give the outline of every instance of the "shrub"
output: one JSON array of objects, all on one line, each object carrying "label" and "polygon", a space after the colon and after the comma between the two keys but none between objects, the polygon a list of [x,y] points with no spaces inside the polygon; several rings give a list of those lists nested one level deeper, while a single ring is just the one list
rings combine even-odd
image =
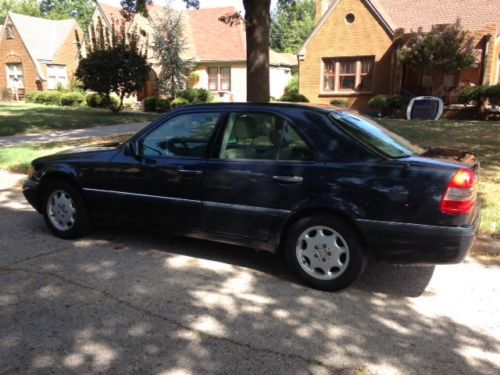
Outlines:
[{"label": "shrub", "polygon": [[158,99],[157,97],[149,97],[145,99],[143,105],[145,113],[146,112],[155,112],[156,110],[157,103]]},{"label": "shrub", "polygon": [[156,112],[160,113],[164,113],[170,111],[171,107],[170,102],[166,99],[158,99],[156,102]]},{"label": "shrub", "polygon": [[173,110],[174,109],[187,105],[190,102],[186,99],[182,97],[178,97],[174,99],[170,104]]},{"label": "shrub", "polygon": [[377,95],[369,100],[368,103],[369,107],[372,108],[378,109],[382,115],[391,115],[395,109],[402,109],[407,106],[409,101],[408,97],[403,96],[399,95]]},{"label": "shrub", "polygon": [[40,104],[44,104],[46,102],[47,92],[43,92],[41,91],[37,93],[34,98],[34,102]]},{"label": "shrub", "polygon": [[2,88],[1,92],[1,96],[2,100],[7,100],[10,96],[10,89],[7,88],[7,87],[3,87],[5,88]]},{"label": "shrub", "polygon": [[285,95],[296,94],[300,93],[299,92],[299,79],[298,75],[295,75],[291,77],[285,88]]},{"label": "shrub", "polygon": [[68,92],[70,93],[65,93],[61,95],[61,105],[64,106],[77,106],[84,102],[85,98],[84,95],[78,92]]},{"label": "shrub", "polygon": [[62,93],[57,91],[50,91],[46,93],[44,98],[45,100],[44,104],[59,105],[61,104],[61,99]]},{"label": "shrub", "polygon": [[205,89],[201,88],[198,88],[194,89],[187,89],[182,91],[178,93],[177,98],[182,98],[186,99],[189,103],[203,103],[212,102],[213,100],[213,93]]},{"label": "shrub", "polygon": [[104,98],[101,94],[97,93],[90,93],[86,95],[85,100],[86,104],[90,107],[95,108],[102,108],[104,103]]},{"label": "shrub", "polygon": [[298,94],[293,94],[283,95],[280,99],[280,101],[287,102],[309,102],[309,101],[304,95],[300,94],[296,93]]},{"label": "shrub", "polygon": [[34,103],[36,96],[40,93],[37,91],[32,91],[34,92],[29,92],[25,94],[25,101],[29,103]]},{"label": "shrub", "polygon": [[485,106],[487,99],[491,105],[500,105],[500,84],[492,86],[478,86],[466,87],[462,92],[459,97],[459,101],[464,104],[473,104],[476,110],[476,114],[481,118],[485,113]]},{"label": "shrub", "polygon": [[334,99],[330,101],[330,104],[334,106],[341,107],[348,107],[349,105],[349,104],[348,100],[344,99]]}]

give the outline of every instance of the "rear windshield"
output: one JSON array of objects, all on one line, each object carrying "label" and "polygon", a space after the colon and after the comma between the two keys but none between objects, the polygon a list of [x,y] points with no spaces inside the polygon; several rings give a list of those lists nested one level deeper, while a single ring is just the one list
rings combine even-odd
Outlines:
[{"label": "rear windshield", "polygon": [[421,155],[426,150],[381,126],[372,120],[357,114],[356,115],[343,111],[333,111],[328,114],[335,124],[336,124],[360,142],[386,156],[393,158],[401,158],[416,155]]}]

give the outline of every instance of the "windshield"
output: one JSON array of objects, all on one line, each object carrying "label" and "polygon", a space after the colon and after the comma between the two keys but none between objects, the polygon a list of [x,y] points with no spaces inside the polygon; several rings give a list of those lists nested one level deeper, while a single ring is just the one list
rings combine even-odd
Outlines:
[{"label": "windshield", "polygon": [[354,137],[360,142],[373,149],[383,154],[392,158],[399,158],[423,154],[425,150],[383,127],[371,120],[363,116],[356,114],[355,115],[344,111],[333,111],[328,114],[334,121],[338,125],[344,130]]}]

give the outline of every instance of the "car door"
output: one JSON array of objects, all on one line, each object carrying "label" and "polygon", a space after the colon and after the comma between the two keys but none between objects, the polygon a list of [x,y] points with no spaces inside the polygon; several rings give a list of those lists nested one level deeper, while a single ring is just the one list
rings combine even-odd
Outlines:
[{"label": "car door", "polygon": [[201,201],[203,173],[207,159],[207,152],[221,114],[217,111],[198,111],[196,112],[183,113],[168,118],[138,139],[139,155],[127,155],[127,152],[122,152],[113,159],[109,167],[110,178],[116,182],[114,191],[122,197],[117,214],[122,220],[147,223],[154,227],[200,228],[202,224],[201,215]]},{"label": "car door", "polygon": [[278,217],[288,215],[293,208],[301,202],[313,196],[321,189],[320,179],[323,163],[319,162],[309,142],[293,128],[291,123],[274,113],[248,111],[229,113],[217,150],[207,163],[204,179],[203,206],[203,216],[208,230],[220,234],[250,238],[265,241],[269,239],[273,227]]}]

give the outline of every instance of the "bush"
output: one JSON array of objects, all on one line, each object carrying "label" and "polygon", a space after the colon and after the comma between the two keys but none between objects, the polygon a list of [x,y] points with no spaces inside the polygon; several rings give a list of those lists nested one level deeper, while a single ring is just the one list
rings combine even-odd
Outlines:
[{"label": "bush", "polygon": [[295,75],[291,77],[285,88],[285,95],[296,94],[300,93],[299,92],[299,79],[298,75]]},{"label": "bush", "polygon": [[57,91],[49,91],[51,92],[47,92],[44,97],[45,101],[44,104],[56,105],[60,105],[61,103],[61,99],[62,93]]},{"label": "bush", "polygon": [[213,93],[205,89],[201,88],[198,88],[194,89],[187,89],[182,91],[178,93],[177,98],[182,98],[186,99],[189,103],[205,103],[212,102],[213,100]]},{"label": "bush", "polygon": [[369,107],[372,108],[378,109],[382,115],[391,115],[395,109],[405,109],[409,102],[409,98],[404,96],[398,95],[377,95],[369,100],[368,103]]},{"label": "bush", "polygon": [[85,98],[84,95],[78,92],[68,92],[70,93],[65,93],[61,95],[61,105],[64,106],[77,106],[84,102]]},{"label": "bush", "polygon": [[160,113],[164,113],[170,111],[171,107],[170,102],[166,99],[158,99],[156,102],[156,112]]},{"label": "bush", "polygon": [[349,103],[348,100],[344,99],[334,99],[330,101],[330,104],[334,106],[341,107],[349,107]]},{"label": "bush", "polygon": [[103,108],[104,98],[101,94],[97,93],[90,93],[86,95],[85,100],[86,104],[90,107],[95,108]]},{"label": "bush", "polygon": [[7,87],[3,87],[5,88],[2,88],[1,93],[1,99],[3,100],[7,100],[10,96],[11,91]]},{"label": "bush", "polygon": [[33,91],[35,92],[29,92],[25,94],[25,102],[32,103],[34,104],[36,96],[40,93],[37,91]]},{"label": "bush", "polygon": [[41,91],[37,93],[34,98],[34,102],[40,104],[45,104],[47,95],[47,92],[43,92]]},{"label": "bush", "polygon": [[309,102],[309,101],[304,95],[300,94],[296,93],[298,94],[293,94],[283,95],[280,99],[280,101],[287,102]]},{"label": "bush", "polygon": [[500,105],[500,84],[492,86],[478,86],[466,87],[462,92],[459,97],[459,101],[464,104],[472,104],[475,106],[476,112],[479,117],[483,117],[485,113],[485,106],[487,99],[491,105]]},{"label": "bush", "polygon": [[500,84],[496,84],[498,85],[490,86],[484,89],[484,95],[488,98],[491,105],[500,105]]},{"label": "bush", "polygon": [[157,97],[149,97],[145,99],[143,105],[145,113],[146,112],[155,112],[156,110],[157,103],[158,99]]},{"label": "bush", "polygon": [[182,97],[178,97],[174,99],[170,104],[173,110],[174,109],[187,105],[190,102],[186,99]]}]

